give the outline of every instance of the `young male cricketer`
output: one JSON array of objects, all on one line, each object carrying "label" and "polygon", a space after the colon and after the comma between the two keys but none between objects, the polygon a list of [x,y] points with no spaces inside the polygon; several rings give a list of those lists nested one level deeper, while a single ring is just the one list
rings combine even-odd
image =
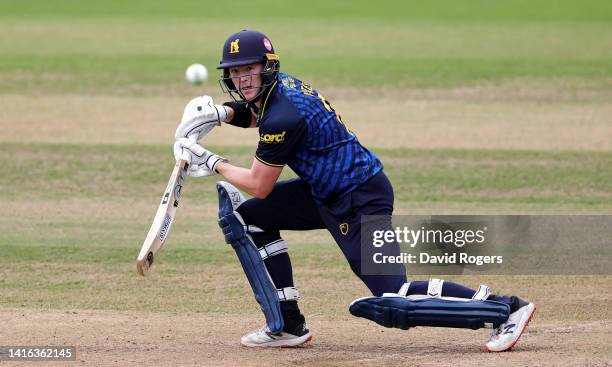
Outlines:
[{"label": "young male cricketer", "polygon": [[[242,337],[241,344],[251,347],[276,347],[299,346],[309,342],[312,337],[298,306],[299,294],[293,283],[292,268],[286,245],[280,234],[281,230],[327,229],[341,249],[353,271],[369,289],[373,296],[357,299],[348,308],[353,315],[366,318],[385,326],[406,329],[417,326],[452,327],[475,329],[491,325],[494,329],[485,346],[485,350],[499,352],[511,349],[524,331],[535,310],[535,306],[516,297],[492,295],[486,285],[474,290],[455,283],[438,279],[407,282],[404,270],[391,272],[397,275],[363,275],[361,269],[360,217],[364,215],[392,215],[394,197],[392,187],[383,170],[383,165],[376,155],[361,145],[354,133],[347,129],[341,118],[322,95],[309,85],[287,74],[279,73],[279,60],[269,39],[263,34],[249,29],[230,35],[224,45],[219,69],[224,72],[219,84],[234,100],[223,105],[214,105],[210,96],[197,97],[187,104],[181,124],[177,129],[174,150],[176,159],[183,154],[190,155],[189,175],[197,177],[219,174],[228,182],[218,182],[220,224],[227,240],[235,250],[266,320],[265,326]],[[225,159],[209,151],[199,156],[190,150],[196,143],[191,137],[195,134],[202,136],[221,122],[244,128],[259,128],[260,139],[251,168],[243,168],[232,165]],[[298,178],[282,181],[277,180],[286,164],[297,174]],[[387,255],[399,254],[399,246],[386,246]],[[254,197],[246,201],[239,190],[244,191]]]}]

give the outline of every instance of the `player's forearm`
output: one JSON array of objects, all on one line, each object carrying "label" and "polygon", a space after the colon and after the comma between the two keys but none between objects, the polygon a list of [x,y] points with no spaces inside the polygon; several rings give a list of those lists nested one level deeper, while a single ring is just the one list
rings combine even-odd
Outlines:
[{"label": "player's forearm", "polygon": [[224,106],[227,112],[227,118],[224,122],[231,125],[244,128],[251,128],[256,127],[256,118],[251,111],[245,104],[236,102],[225,102]]},{"label": "player's forearm", "polygon": [[265,185],[253,175],[253,171],[245,168],[234,166],[226,162],[221,162],[217,167],[217,172],[232,184],[236,186],[243,191],[247,192],[250,195],[257,198],[264,198],[271,192],[271,187],[265,187]]}]

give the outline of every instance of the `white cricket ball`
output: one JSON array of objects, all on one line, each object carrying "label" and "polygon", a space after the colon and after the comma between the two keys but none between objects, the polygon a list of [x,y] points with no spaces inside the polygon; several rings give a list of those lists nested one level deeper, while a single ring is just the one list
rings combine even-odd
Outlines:
[{"label": "white cricket ball", "polygon": [[205,66],[201,64],[191,64],[186,70],[185,74],[187,81],[195,85],[198,85],[207,80],[208,76],[208,72]]}]

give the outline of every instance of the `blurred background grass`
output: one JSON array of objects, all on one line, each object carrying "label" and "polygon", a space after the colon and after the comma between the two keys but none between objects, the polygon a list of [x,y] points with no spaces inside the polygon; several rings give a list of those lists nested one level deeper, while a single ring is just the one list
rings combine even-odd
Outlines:
[{"label": "blurred background grass", "polygon": [[184,66],[197,61],[205,64],[215,77],[221,46],[228,35],[244,28],[259,29],[273,40],[285,70],[322,85],[414,87],[459,85],[519,77],[555,77],[608,78],[612,75],[612,4],[608,1],[507,1],[499,2],[466,0],[421,2],[415,1],[264,2],[236,1],[225,7],[211,1],[101,1],[85,2],[65,1],[1,1],[0,7],[0,90],[4,92],[67,91],[117,93],[124,87],[136,84],[149,86],[181,83]]}]

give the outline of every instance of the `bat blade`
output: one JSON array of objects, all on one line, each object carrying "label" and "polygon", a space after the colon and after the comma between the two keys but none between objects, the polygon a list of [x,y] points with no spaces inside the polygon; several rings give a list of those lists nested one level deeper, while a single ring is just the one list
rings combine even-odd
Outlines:
[{"label": "bat blade", "polygon": [[137,259],[137,269],[139,274],[144,276],[153,264],[156,257],[164,244],[169,232],[179,204],[180,194],[184,181],[188,164],[186,160],[180,160],[177,161],[161,199],[160,203],[148,233],[144,241]]}]

